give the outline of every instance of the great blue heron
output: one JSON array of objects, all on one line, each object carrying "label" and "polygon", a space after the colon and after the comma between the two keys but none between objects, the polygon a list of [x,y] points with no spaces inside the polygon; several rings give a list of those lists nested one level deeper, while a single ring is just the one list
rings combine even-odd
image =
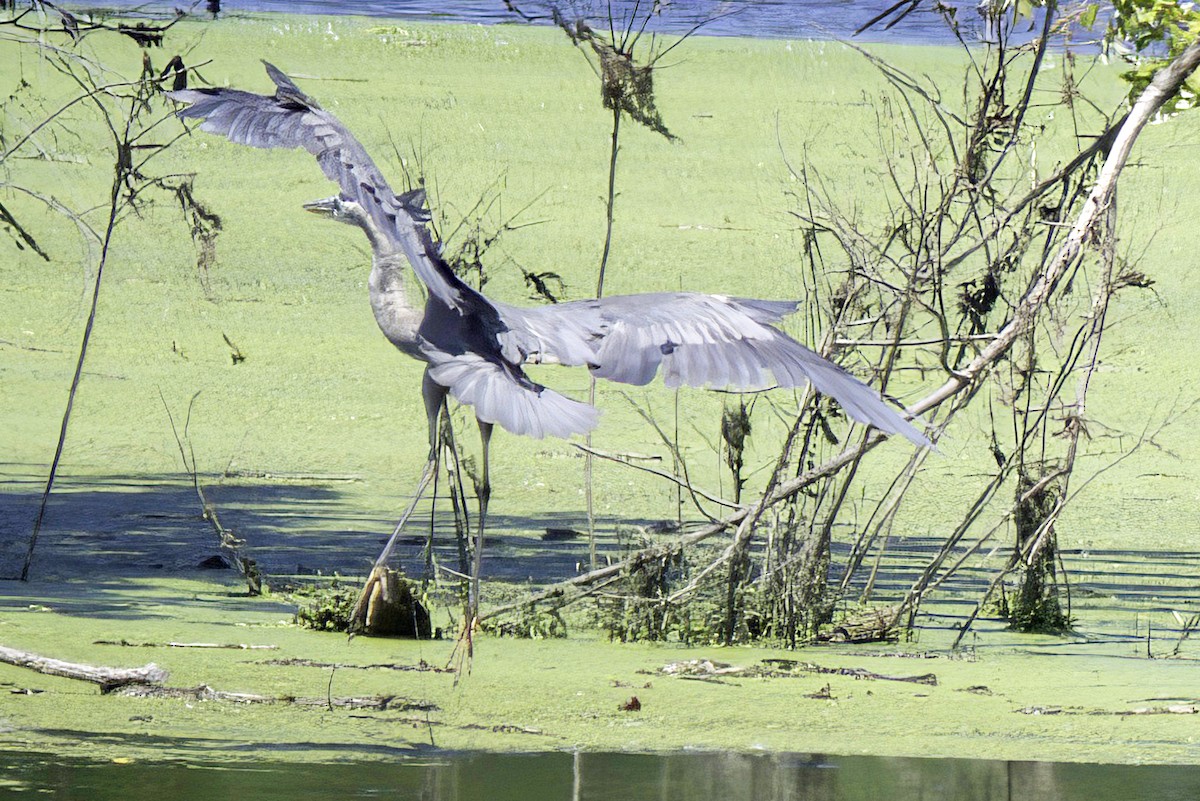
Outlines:
[{"label": "great blue heron", "polygon": [[[448,393],[474,409],[482,436],[482,472],[468,626],[478,608],[482,539],[490,492],[487,451],[495,423],[515,434],[537,438],[589,433],[598,423],[598,410],[534,382],[523,371],[524,364],[539,363],[586,366],[595,377],[635,385],[647,385],[661,368],[667,386],[752,388],[811,386],[833,399],[854,419],[926,447],[932,444],[873,389],[771,325],[797,309],[798,301],[757,300],[683,292],[628,295],[523,308],[488,299],[455,276],[425,225],[430,219],[422,190],[395,194],[355,136],[275,67],[263,62],[277,89],[271,97],[228,88],[169,91],[171,99],[187,104],[179,116],[204,119],[201,130],[225,136],[233,142],[263,148],[306,148],[340,189],[340,195],[305,205],[307,209],[363,229],[374,252],[369,297],[380,330],[399,350],[427,364],[422,385],[431,451],[415,497],[420,499],[436,467],[437,418]],[[384,568],[398,535],[412,510],[410,505],[376,563],[376,572]],[[404,265],[410,265],[428,293],[424,298],[408,283]]]}]

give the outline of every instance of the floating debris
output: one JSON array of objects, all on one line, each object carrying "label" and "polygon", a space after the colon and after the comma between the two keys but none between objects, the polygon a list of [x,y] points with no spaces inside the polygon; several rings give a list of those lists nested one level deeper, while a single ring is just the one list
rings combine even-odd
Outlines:
[{"label": "floating debris", "polygon": [[667,664],[661,668],[660,672],[670,675],[687,676],[702,676],[735,675],[744,673],[746,668],[707,659],[694,659]]}]

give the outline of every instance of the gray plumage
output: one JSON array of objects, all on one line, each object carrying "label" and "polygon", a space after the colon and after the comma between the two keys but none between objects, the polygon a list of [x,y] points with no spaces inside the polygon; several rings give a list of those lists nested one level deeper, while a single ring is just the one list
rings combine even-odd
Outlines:
[{"label": "gray plumage", "polygon": [[[667,386],[749,389],[811,385],[838,402],[852,418],[926,447],[932,444],[871,388],[773,326],[797,308],[798,302],[758,300],[680,292],[631,295],[524,308],[489,300],[460,280],[443,259],[425,224],[430,220],[421,190],[395,195],[367,153],[348,130],[275,67],[265,65],[277,88],[273,97],[229,89],[191,89],[167,93],[186,105],[179,116],[204,119],[201,129],[250,146],[266,148],[303,148],[315,155],[325,174],[341,188],[339,196],[307,205],[309,209],[363,229],[372,244],[371,301],[380,329],[404,352],[427,363],[425,397],[431,425],[446,391],[473,408],[481,423],[495,423],[516,434],[538,438],[586,433],[598,423],[598,411],[533,382],[521,367],[529,362],[587,366],[596,377],[633,385],[646,385],[661,371]],[[410,265],[429,294],[420,311],[421,299],[406,283],[405,264]]]}]

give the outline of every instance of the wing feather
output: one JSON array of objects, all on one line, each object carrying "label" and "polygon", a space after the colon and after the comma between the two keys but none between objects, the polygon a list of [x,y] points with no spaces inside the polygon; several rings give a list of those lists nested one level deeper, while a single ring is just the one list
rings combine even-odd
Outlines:
[{"label": "wing feather", "polygon": [[458,355],[436,354],[429,366],[430,377],[440,385],[448,387],[450,392],[459,402],[472,407],[480,421],[497,424],[515,434],[541,439],[547,436],[566,438],[574,434],[584,434],[594,429],[599,420],[599,412],[595,407],[573,400],[530,381],[521,374],[514,374],[509,367],[484,359],[472,352]]},{"label": "wing feather", "polygon": [[771,325],[797,309],[796,301],[772,301],[686,293],[655,293],[642,295],[614,296],[595,301],[522,309],[498,306],[502,318],[511,328],[528,333],[540,351],[566,364],[588,363],[596,377],[633,385],[647,385],[661,369],[667,387],[689,386],[751,390],[772,386],[799,387],[810,382],[816,390],[838,402],[852,418],[926,447],[931,442],[875,391],[843,369],[788,336]]},{"label": "wing feather", "polygon": [[266,70],[278,88],[272,97],[231,89],[186,89],[166,93],[174,100],[188,105],[177,113],[180,117],[203,119],[200,130],[224,136],[235,143],[261,148],[303,148],[315,156],[325,175],[338,184],[344,196],[364,207],[381,231],[389,232],[429,291],[453,309],[463,312],[478,299],[456,276],[441,257],[425,225],[430,216],[422,207],[413,208],[414,193],[396,196],[362,145],[337,118],[320,107],[279,70],[265,61]]}]

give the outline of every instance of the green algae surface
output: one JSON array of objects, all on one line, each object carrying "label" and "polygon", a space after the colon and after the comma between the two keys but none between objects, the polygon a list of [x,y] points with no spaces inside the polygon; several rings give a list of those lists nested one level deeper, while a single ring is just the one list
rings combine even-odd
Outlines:
[{"label": "green algae surface", "polygon": [[[1068,638],[1021,637],[987,629],[973,647],[954,653],[931,646],[936,634],[917,645],[865,649],[811,648],[795,652],[753,648],[686,648],[661,645],[614,645],[583,635],[564,640],[518,640],[476,636],[470,669],[436,670],[455,663],[455,640],[399,641],[316,633],[294,627],[286,603],[240,597],[233,588],[201,579],[128,581],[108,596],[83,583],[65,585],[56,600],[36,581],[24,596],[8,593],[0,633],[4,644],[86,663],[132,666],[152,661],[172,672],[168,684],[271,697],[273,703],[102,695],[90,685],[0,665],[0,683],[11,691],[0,710],[0,747],[115,759],[329,760],[394,758],[428,749],[662,751],[682,749],[967,757],[1018,760],[1189,763],[1197,758],[1195,716],[1169,710],[1197,702],[1191,659],[1147,659],[1126,639],[1093,634]],[[384,709],[343,707],[342,698],[389,698]],[[242,645],[227,649],[171,647],[170,643]]]},{"label": "green algae surface", "polygon": [[[222,220],[215,261],[203,274],[179,211],[164,200],[119,227],[98,308],[96,331],[31,584],[0,584],[0,644],[66,660],[111,665],[162,664],[172,685],[275,697],[275,704],[101,695],[92,686],[0,665],[0,748],[139,759],[197,755],[250,760],[260,749],[293,760],[370,759],[425,749],[766,750],[1122,762],[1196,762],[1194,663],[1172,613],[1194,613],[1196,428],[1186,419],[1155,434],[1155,442],[1099,476],[1059,529],[1068,569],[1083,577],[1075,608],[1079,633],[1067,638],[1014,637],[987,620],[964,652],[948,651],[953,626],[968,610],[960,598],[929,608],[916,643],[872,649],[813,648],[800,652],[611,644],[583,630],[566,640],[518,641],[479,636],[470,671],[444,672],[456,643],[347,639],[296,629],[286,597],[242,598],[235,583],[194,569],[216,546],[185,478],[166,408],[181,422],[194,395],[187,435],[211,501],[270,573],[365,572],[427,453],[417,366],[380,338],[364,295],[369,254],[353,231],[312,219],[299,205],[333,192],[307,153],[252,151],[197,133],[164,154],[161,170],[196,173],[196,192]],[[209,83],[269,92],[259,58],[279,65],[355,131],[389,176],[422,171],[449,231],[489,192],[500,196],[491,226],[523,209],[490,253],[489,294],[518,303],[530,293],[515,266],[561,274],[571,299],[589,295],[602,243],[608,131],[593,73],[557,31],[513,27],[397,26],[345,18],[244,17],[176,26],[175,48],[195,54]],[[788,160],[803,152],[869,218],[884,182],[874,103],[885,84],[862,58],[838,43],[692,39],[658,79],[659,107],[679,144],[628,126],[622,141],[614,254],[607,293],[686,289],[766,297],[800,297],[803,282]],[[1123,246],[1157,282],[1156,293],[1122,299],[1091,411],[1115,431],[1141,433],[1200,395],[1200,375],[1177,343],[1191,341],[1197,289],[1187,270],[1197,162],[1187,156],[1199,124],[1187,116],[1147,131],[1122,186]],[[55,260],[6,249],[0,261],[0,520],[5,571],[19,563],[54,444],[95,268],[72,225],[12,192],[4,197]],[[498,437],[493,448],[494,524],[502,545],[490,553],[486,574],[516,583],[568,577],[587,553],[579,542],[554,550],[537,537],[548,526],[582,527],[581,458],[569,444]],[[83,113],[10,176],[81,210],[101,205],[111,179],[99,128]],[[896,521],[900,538],[933,537],[986,477],[986,428],[956,427],[928,468],[933,488]],[[628,394],[665,424],[677,418],[693,477],[706,486],[728,485],[715,449],[722,397],[650,388]],[[621,523],[676,517],[674,491],[619,466],[601,465],[596,490],[604,550],[617,550]],[[597,448],[664,454],[620,388],[601,387]],[[75,91],[28,48],[0,44],[0,75],[34,83],[48,112]],[[954,73],[962,58],[950,49],[878,48],[914,74]],[[82,47],[130,77],[141,71],[141,54],[132,44],[90,37]],[[765,419],[752,438],[748,464],[769,464],[781,429]],[[585,373],[543,369],[537,379],[575,395],[586,393]],[[699,659],[730,665],[730,673],[678,676],[662,667]],[[39,110],[5,105],[4,135],[11,143]],[[1111,73],[1099,68],[1087,78],[1102,100],[1122,94]],[[394,697],[386,710],[333,706],[333,698]],[[1082,469],[1108,466],[1116,446],[1099,437]],[[273,646],[258,650],[171,648],[169,642]],[[980,555],[976,590],[1004,558]],[[893,678],[935,674],[936,685],[867,677],[857,670]]]}]

